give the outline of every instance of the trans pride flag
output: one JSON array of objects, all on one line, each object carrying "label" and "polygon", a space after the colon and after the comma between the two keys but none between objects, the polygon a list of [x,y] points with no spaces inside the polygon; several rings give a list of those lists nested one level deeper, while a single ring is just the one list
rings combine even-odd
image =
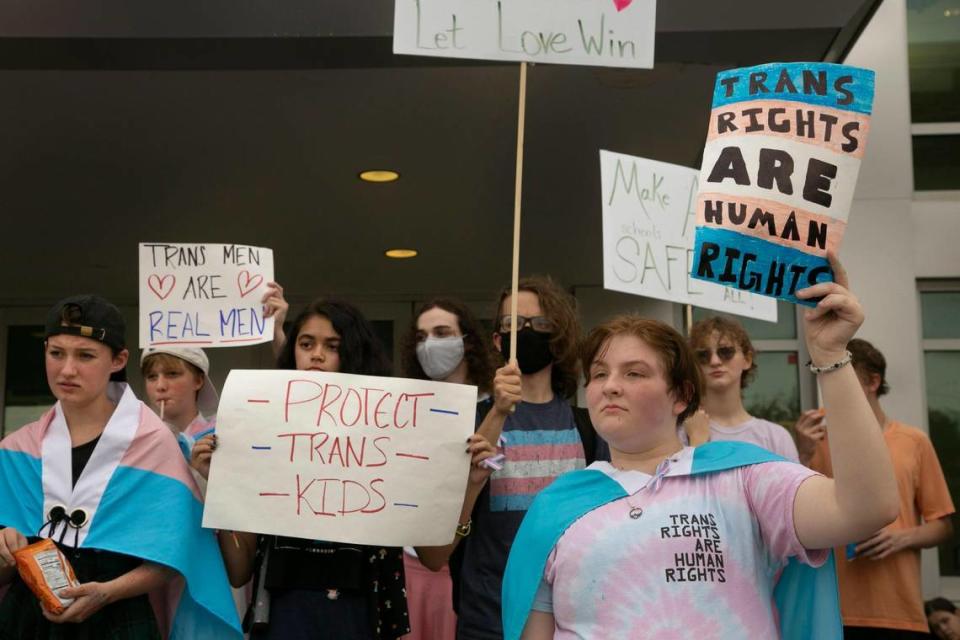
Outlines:
[{"label": "trans pride flag", "polygon": [[717,75],[696,209],[697,222],[692,277],[810,306],[816,302],[797,300],[795,291],[834,278],[825,255],[838,248],[844,233],[870,125],[875,76],[874,71],[829,63],[775,63],[723,72]]},{"label": "trans pride flag", "polygon": [[[200,528],[203,502],[171,430],[137,399],[127,385],[113,384],[110,395],[118,404],[77,484],[72,487],[69,433],[58,404],[36,422],[22,427],[0,443],[0,526],[14,527],[26,536],[44,535],[81,548],[93,548],[125,554],[170,567],[180,574],[163,592],[149,594],[163,635],[175,640],[212,640],[242,638],[220,551],[212,531]],[[89,523],[80,529],[63,531],[67,523],[43,528],[52,505],[62,505],[68,513],[80,508],[86,512]]]}]

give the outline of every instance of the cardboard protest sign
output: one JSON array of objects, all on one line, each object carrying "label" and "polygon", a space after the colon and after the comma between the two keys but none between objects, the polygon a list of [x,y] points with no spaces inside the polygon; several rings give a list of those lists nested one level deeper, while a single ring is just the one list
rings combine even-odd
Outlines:
[{"label": "cardboard protest sign", "polygon": [[633,68],[653,68],[656,0],[395,0],[394,53],[428,56]]},{"label": "cardboard protest sign", "polygon": [[206,347],[241,346],[271,341],[274,331],[274,318],[264,319],[261,299],[274,275],[272,249],[232,244],[164,243],[140,243],[139,248],[139,341],[141,347],[178,344],[187,346]]},{"label": "cardboard protest sign", "polygon": [[776,322],[777,309],[775,300],[718,284],[693,280],[690,276],[696,223],[694,206],[699,184],[697,169],[600,150],[603,224],[604,288],[617,291],[676,302]]},{"label": "cardboard protest sign", "polygon": [[409,545],[445,545],[452,541],[464,498],[470,458],[465,452],[467,438],[474,432],[477,387],[428,381],[307,371],[232,370],[221,395],[217,426],[218,446],[213,458],[205,504],[203,526],[328,541],[396,546]]},{"label": "cardboard protest sign", "polygon": [[695,257],[691,276],[813,307],[814,302],[797,300],[795,291],[834,278],[826,257],[828,249],[837,250],[842,239],[869,130],[874,90],[874,71],[847,66],[823,63],[779,63],[721,72],[717,77],[696,207],[697,223]]}]

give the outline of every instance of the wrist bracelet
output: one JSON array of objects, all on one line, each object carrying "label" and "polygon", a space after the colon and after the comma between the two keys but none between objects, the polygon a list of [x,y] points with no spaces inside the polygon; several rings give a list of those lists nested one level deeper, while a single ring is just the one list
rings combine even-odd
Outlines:
[{"label": "wrist bracelet", "polygon": [[811,360],[806,363],[806,365],[813,374],[820,374],[830,372],[841,368],[851,363],[852,359],[851,351],[847,350],[844,357],[840,360],[832,364],[824,366],[815,366]]},{"label": "wrist bracelet", "polygon": [[455,532],[456,536],[463,537],[467,537],[471,533],[472,527],[472,518],[465,523],[457,525]]}]

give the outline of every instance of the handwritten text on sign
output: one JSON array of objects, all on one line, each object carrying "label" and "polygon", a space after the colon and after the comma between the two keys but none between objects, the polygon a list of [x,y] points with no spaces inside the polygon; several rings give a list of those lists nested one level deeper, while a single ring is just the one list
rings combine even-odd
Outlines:
[{"label": "handwritten text on sign", "polygon": [[655,0],[395,0],[394,53],[444,57],[538,62],[577,65],[635,68],[652,68],[654,62]]},{"label": "handwritten text on sign", "polygon": [[694,169],[601,150],[600,154],[603,200],[604,288],[776,322],[777,312],[775,300],[717,284],[695,281],[689,275],[692,263],[695,223],[694,201],[698,190],[698,171]]},{"label": "handwritten text on sign", "polygon": [[465,441],[474,430],[476,387],[416,380],[304,371],[233,370],[225,383],[218,414],[218,447],[212,463],[203,526],[313,539],[379,545],[445,545],[452,541],[464,497],[469,465]]},{"label": "handwritten text on sign", "polygon": [[264,319],[261,301],[267,282],[274,280],[273,250],[258,247],[228,244],[190,244],[140,243],[139,251],[140,346],[145,347],[160,345],[179,344],[205,347],[250,345],[271,340],[274,332],[274,319]]},{"label": "handwritten text on sign", "polygon": [[795,291],[834,278],[826,256],[828,250],[838,250],[843,235],[870,126],[875,76],[874,71],[826,63],[779,63],[722,72],[717,77],[696,207],[697,225],[693,277],[810,306],[815,302],[797,300]]}]

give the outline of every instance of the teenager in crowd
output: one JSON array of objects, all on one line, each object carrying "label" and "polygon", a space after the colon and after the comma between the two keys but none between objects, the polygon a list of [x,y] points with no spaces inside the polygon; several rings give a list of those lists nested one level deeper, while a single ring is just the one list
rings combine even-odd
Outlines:
[{"label": "teenager in crowd", "polygon": [[[893,523],[859,538],[847,549],[838,549],[838,572],[845,639],[867,638],[872,640],[920,638],[927,635],[927,621],[924,613],[921,585],[921,549],[934,547],[951,539],[953,534],[951,516],[955,510],[937,455],[929,438],[921,430],[897,421],[886,414],[879,400],[889,389],[886,377],[886,361],[882,353],[867,340],[853,339],[848,347],[852,357],[852,367],[872,410],[874,430],[879,434],[892,462],[899,492],[899,515]],[[803,414],[796,424],[803,462],[813,469],[830,477],[836,469],[832,444],[834,433],[829,415],[826,428],[819,413],[811,411]]]},{"label": "teenager in crowd", "polygon": [[941,640],[960,640],[960,617],[957,613],[957,608],[951,601],[944,598],[940,597],[925,602],[924,607],[931,633]]},{"label": "teenager in crowd", "polygon": [[[478,386],[480,402],[489,397],[495,365],[487,332],[466,305],[456,299],[436,298],[422,305],[417,311],[411,324],[401,342],[402,374],[406,377]],[[453,609],[451,575],[445,562],[435,573],[421,563],[412,548],[405,548],[406,587],[411,626],[410,640],[453,640],[456,632],[456,616]],[[470,529],[469,516],[483,483],[471,482],[468,487],[464,517],[459,524],[461,533]],[[458,534],[455,541],[464,537]]]},{"label": "teenager in crowd", "polygon": [[892,520],[897,512],[896,485],[888,456],[845,349],[863,319],[862,307],[846,287],[847,277],[834,259],[835,282],[819,284],[797,293],[802,299],[823,298],[804,314],[805,334],[829,420],[835,479],[828,479],[747,442],[712,442],[695,449],[681,446],[676,427],[699,406],[701,372],[681,334],[665,324],[635,316],[621,316],[593,330],[582,351],[590,416],[611,449],[612,461],[564,475],[536,498],[514,543],[504,582],[504,627],[507,640],[554,638],[841,638],[841,631],[834,572],[809,569],[828,562],[830,547],[863,538]]},{"label": "teenager in crowd", "polygon": [[[501,637],[501,582],[508,553],[519,525],[536,494],[563,472],[581,468],[595,459],[600,443],[585,411],[572,408],[569,402],[576,392],[580,370],[577,351],[580,329],[573,298],[548,277],[529,277],[520,280],[517,301],[517,362],[508,363],[495,372],[493,397],[481,405],[482,422],[478,431],[488,442],[499,442],[505,460],[501,470],[495,471],[477,500],[472,519],[472,532],[463,545],[462,573],[459,580],[458,635],[459,640],[494,640]],[[510,289],[502,290],[496,302],[494,344],[506,361],[510,352]]]},{"label": "teenager in crowd", "polygon": [[[398,549],[221,531],[220,544],[232,585],[241,586],[262,566],[266,566],[254,597],[264,588],[269,594],[269,622],[251,629],[252,639],[315,640],[382,640],[396,638],[410,632],[405,594],[402,550]],[[320,299],[307,306],[292,322],[277,363],[277,368],[387,376],[390,372],[389,360],[369,321],[350,303],[332,299]],[[215,435],[199,440],[193,449],[193,465],[205,478],[208,474],[211,455],[217,445]],[[450,553],[445,549],[417,548],[426,565],[438,567]],[[494,454],[492,448],[479,440],[468,444],[477,462]]]},{"label": "teenager in crowd", "polygon": [[[0,554],[0,585],[10,585],[0,605],[0,639],[90,638],[138,639],[163,637],[240,638],[240,631],[214,535],[199,526],[202,509],[198,491],[170,429],[137,399],[123,380],[129,353],[125,347],[125,322],[116,307],[98,296],[76,296],[62,300],[50,310],[46,321],[44,354],[48,384],[58,403],[35,423],[24,426],[0,442]],[[58,616],[44,609],[17,573],[12,553],[41,538],[51,538],[71,562],[80,584],[58,592],[74,601]]]},{"label": "teenager in crowd", "polygon": [[686,430],[702,433],[710,441],[734,440],[753,443],[792,461],[799,460],[796,446],[790,433],[781,425],[750,415],[743,406],[742,393],[757,373],[756,353],[746,331],[737,321],[719,315],[696,322],[691,328],[689,341],[701,370],[704,383],[704,394],[701,400],[701,409],[687,420]]}]

